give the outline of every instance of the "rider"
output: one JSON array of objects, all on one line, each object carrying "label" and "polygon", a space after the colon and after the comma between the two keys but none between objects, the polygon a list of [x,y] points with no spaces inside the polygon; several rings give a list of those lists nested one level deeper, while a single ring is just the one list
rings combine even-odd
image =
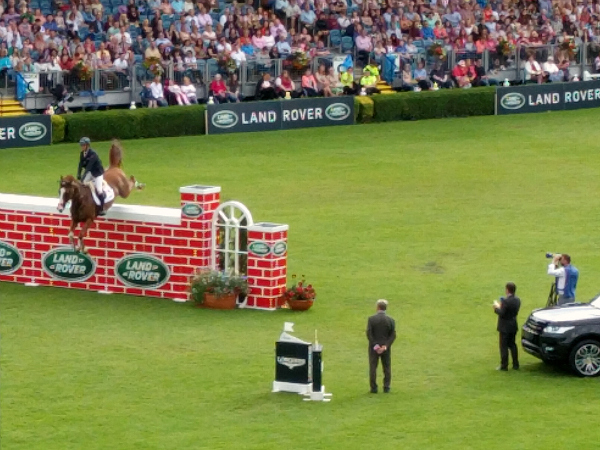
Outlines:
[{"label": "rider", "polygon": [[[103,179],[104,169],[99,157],[95,151],[90,146],[91,142],[89,138],[83,136],[79,142],[81,149],[80,160],[77,175],[78,180],[84,183],[92,182],[95,188],[98,198],[100,201],[100,210],[99,215],[105,215],[104,207],[105,195],[103,191]],[[82,174],[82,169],[84,170],[83,175]]]}]

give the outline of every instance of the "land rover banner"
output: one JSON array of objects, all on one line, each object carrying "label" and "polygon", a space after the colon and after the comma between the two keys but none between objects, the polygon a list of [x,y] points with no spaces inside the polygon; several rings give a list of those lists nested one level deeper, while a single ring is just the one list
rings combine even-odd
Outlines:
[{"label": "land rover banner", "polygon": [[589,81],[562,83],[552,83],[540,85],[535,84],[509,87],[498,87],[496,93],[496,114],[511,114],[568,110],[587,108],[600,107],[600,81]]},{"label": "land rover banner", "polygon": [[52,129],[50,116],[44,115],[25,115],[27,116],[9,117],[4,117],[0,118],[0,149],[18,147],[26,147],[44,145],[51,145],[51,133]]},{"label": "land rover banner", "polygon": [[263,131],[338,125],[350,125],[354,123],[354,97],[336,97],[332,98],[285,99],[274,101],[252,102],[217,104],[208,105],[206,114],[207,122],[207,134],[212,134],[255,131]]}]

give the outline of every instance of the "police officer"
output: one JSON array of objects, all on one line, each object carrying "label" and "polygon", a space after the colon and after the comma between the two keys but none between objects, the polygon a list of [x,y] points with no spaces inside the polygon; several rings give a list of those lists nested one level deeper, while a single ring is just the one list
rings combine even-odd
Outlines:
[{"label": "police officer", "polygon": [[569,255],[565,254],[555,254],[553,257],[553,261],[548,266],[548,275],[554,276],[556,279],[556,291],[559,295],[557,304],[560,305],[575,302],[575,293],[579,275],[579,271],[575,267],[571,265],[571,259]]},{"label": "police officer", "polygon": [[99,215],[105,215],[104,204],[105,196],[103,192],[103,179],[104,169],[101,161],[98,155],[90,146],[91,142],[89,138],[83,136],[79,142],[81,148],[80,159],[77,174],[77,178],[84,183],[92,182],[95,188],[98,198],[100,201],[100,210]]}]

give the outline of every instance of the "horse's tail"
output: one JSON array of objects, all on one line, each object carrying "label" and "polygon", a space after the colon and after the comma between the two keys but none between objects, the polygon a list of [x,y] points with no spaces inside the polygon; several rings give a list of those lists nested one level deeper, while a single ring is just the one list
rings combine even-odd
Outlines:
[{"label": "horse's tail", "polygon": [[112,143],[109,153],[110,168],[114,168],[112,167],[121,168],[122,166],[122,162],[123,150],[119,141],[115,139]]}]

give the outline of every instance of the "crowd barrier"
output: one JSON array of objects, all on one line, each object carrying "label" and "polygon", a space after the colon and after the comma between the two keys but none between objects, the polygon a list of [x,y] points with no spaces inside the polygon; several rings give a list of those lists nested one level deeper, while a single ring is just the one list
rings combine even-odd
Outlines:
[{"label": "crowd barrier", "polygon": [[[235,202],[220,203],[220,187],[196,185],[180,188],[181,209],[115,204],[104,218],[98,218],[85,241],[89,254],[75,252],[69,242],[70,215],[56,213],[57,199],[7,194],[0,194],[0,281],[20,283],[32,286],[41,285],[172,299],[178,301],[189,300],[189,278],[200,268],[233,268],[228,265],[231,258],[242,257],[247,268],[249,294],[238,306],[259,309],[275,309],[285,288],[287,264],[287,225],[264,222],[253,224],[252,216],[242,204]],[[232,239],[237,245],[234,255],[222,238]],[[241,209],[245,220],[241,221],[232,215]]]}]

